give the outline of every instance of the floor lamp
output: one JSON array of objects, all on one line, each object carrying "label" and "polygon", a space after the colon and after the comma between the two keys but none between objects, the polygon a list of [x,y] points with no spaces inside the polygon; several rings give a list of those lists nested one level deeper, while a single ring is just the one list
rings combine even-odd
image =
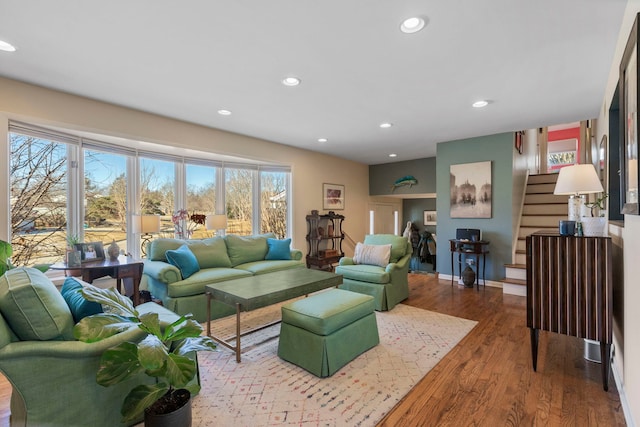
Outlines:
[{"label": "floor lamp", "polygon": [[218,214],[214,215],[209,215],[206,217],[205,226],[207,230],[215,230],[217,235],[217,230],[225,230],[227,227],[227,216],[224,214]]},{"label": "floor lamp", "polygon": [[153,237],[151,234],[159,232],[161,227],[160,216],[156,215],[133,215],[133,232],[137,234],[141,234],[141,251],[142,257],[146,257],[146,248]]}]

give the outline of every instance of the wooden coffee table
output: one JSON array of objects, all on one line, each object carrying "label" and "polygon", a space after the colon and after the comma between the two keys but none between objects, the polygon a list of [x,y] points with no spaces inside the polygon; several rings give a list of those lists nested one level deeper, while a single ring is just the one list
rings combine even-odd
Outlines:
[{"label": "wooden coffee table", "polygon": [[[236,352],[236,362],[241,362],[241,337],[280,322],[274,322],[240,333],[240,312],[245,311],[250,311],[271,305],[331,287],[336,287],[342,283],[342,276],[330,272],[299,268],[264,274],[212,284],[205,287],[207,298],[207,335],[222,345]],[[236,336],[227,340],[211,335],[211,299],[214,299],[236,308]],[[233,339],[237,340],[235,346],[229,342]]]}]

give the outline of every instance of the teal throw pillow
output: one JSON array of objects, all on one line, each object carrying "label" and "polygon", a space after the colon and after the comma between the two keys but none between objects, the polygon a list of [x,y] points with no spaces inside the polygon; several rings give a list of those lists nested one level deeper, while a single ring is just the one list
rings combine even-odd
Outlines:
[{"label": "teal throw pillow", "polygon": [[72,314],[75,323],[79,322],[83,318],[94,314],[103,313],[102,305],[95,302],[86,300],[79,291],[83,288],[83,285],[72,277],[68,277],[65,281],[61,289],[61,293],[67,304]]},{"label": "teal throw pillow", "polygon": [[291,252],[290,248],[291,238],[282,240],[268,238],[267,241],[268,247],[268,251],[265,257],[265,260],[291,260]]},{"label": "teal throw pillow", "polygon": [[197,272],[201,270],[196,257],[186,244],[175,250],[167,250],[166,255],[167,261],[172,265],[176,266],[180,271],[183,279],[186,279]]}]

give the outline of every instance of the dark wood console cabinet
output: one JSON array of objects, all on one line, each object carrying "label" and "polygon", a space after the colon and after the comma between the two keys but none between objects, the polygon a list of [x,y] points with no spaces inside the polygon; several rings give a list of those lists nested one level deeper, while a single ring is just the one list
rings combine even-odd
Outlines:
[{"label": "dark wood console cabinet", "polygon": [[315,267],[319,269],[323,269],[333,271],[333,264],[339,261],[344,255],[342,248],[342,244],[344,237],[344,233],[342,229],[342,223],[345,217],[331,212],[322,216],[314,210],[311,215],[306,215],[307,229],[307,233],[306,237],[307,245],[307,251],[306,260],[307,268]]},{"label": "dark wood console cabinet", "polygon": [[612,245],[610,237],[578,237],[553,234],[534,233],[526,238],[527,266],[527,325],[530,329],[530,334],[533,368],[537,370],[537,358],[539,335],[540,330],[553,332],[598,341],[600,345],[603,388],[607,391],[610,372],[610,349],[612,341]]}]

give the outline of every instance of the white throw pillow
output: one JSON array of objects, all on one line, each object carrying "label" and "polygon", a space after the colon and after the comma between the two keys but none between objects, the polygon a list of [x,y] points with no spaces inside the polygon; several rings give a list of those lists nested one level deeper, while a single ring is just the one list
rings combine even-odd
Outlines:
[{"label": "white throw pillow", "polygon": [[389,263],[392,244],[380,245],[369,245],[358,242],[355,249],[355,253],[353,259],[356,264],[376,265],[382,267],[386,267]]}]

